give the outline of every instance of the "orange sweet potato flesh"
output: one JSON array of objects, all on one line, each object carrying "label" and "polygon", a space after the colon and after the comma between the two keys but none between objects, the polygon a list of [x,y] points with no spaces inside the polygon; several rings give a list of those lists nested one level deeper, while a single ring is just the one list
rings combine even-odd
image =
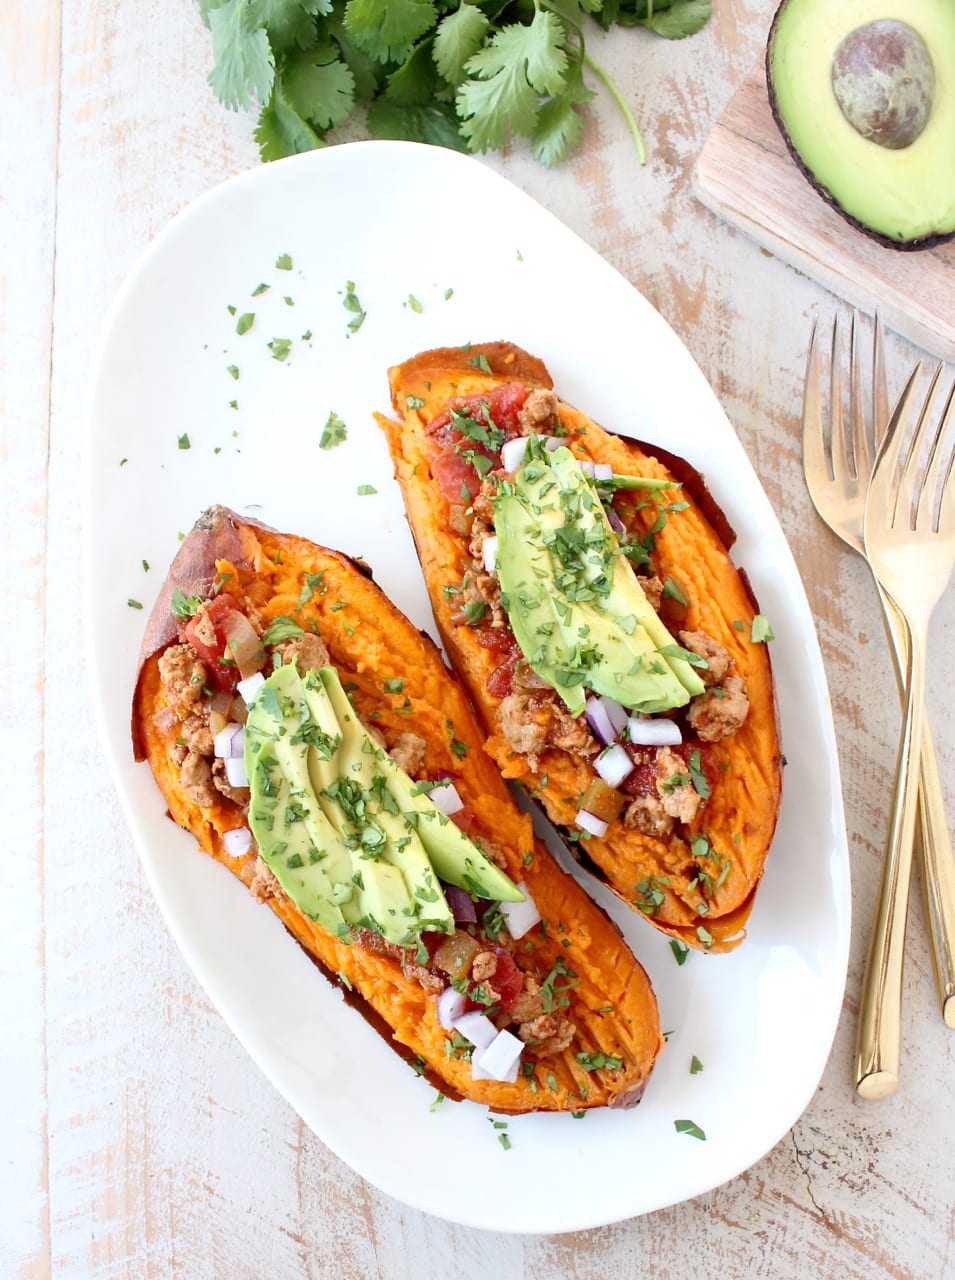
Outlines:
[{"label": "orange sweet potato flesh", "polygon": [[[132,736],[136,759],[148,761],[174,821],[194,836],[200,847],[249,885],[256,873],[256,851],[232,858],[223,847],[223,833],[245,824],[244,810],[223,795],[204,808],[183,793],[174,747],[181,727],[167,700],[158,665],[162,652],[178,638],[177,621],[169,611],[173,588],[206,598],[221,582],[242,608],[255,611],[264,626],[277,617],[293,616],[302,627],[318,629],[364,723],[376,725],[389,743],[410,728],[427,741],[424,777],[451,773],[462,799],[479,817],[478,832],[491,838],[503,849],[511,879],[525,881],[544,921],[514,947],[518,967],[544,979],[559,965],[557,1000],[577,1028],[570,1046],[533,1064],[533,1072],[514,1083],[472,1079],[469,1062],[449,1049],[449,1034],[437,1024],[435,994],[407,975],[392,949],[343,942],[301,914],[281,890],[266,900],[292,936],[392,1047],[448,1098],[470,1099],[504,1113],[631,1105],[639,1100],[662,1042],[655,998],[648,977],[609,918],[534,838],[529,818],[517,808],[494,763],[481,749],[483,736],[464,692],[453,678],[432,639],[415,628],[379,590],[366,565],[301,538],[277,532],[220,506],[206,511],[181,546],[147,626],[132,707]],[[576,1054],[600,1055],[620,1062],[617,1069],[593,1069],[593,1056],[581,1065]],[[404,681],[400,693],[386,691],[385,681]],[[315,587],[303,602],[305,582]]]},{"label": "orange sweet potato flesh", "polygon": [[[573,823],[580,798],[595,775],[588,761],[551,746],[532,767],[528,756],[516,753],[501,732],[500,698],[487,687],[499,655],[481,642],[478,628],[461,622],[447,588],[457,585],[470,564],[467,534],[456,532],[454,514],[432,469],[436,448],[426,428],[452,399],[487,394],[497,386],[518,381],[532,388],[553,388],[543,362],[506,341],[426,351],[389,370],[395,419],[377,415],[389,445],[439,631],[451,663],[468,688],[485,731],[485,748],[504,776],[523,785],[572,844],[581,862],[659,929],[698,949],[725,951],[741,942],[776,824],[781,788],[781,758],[768,645],[750,641],[750,628],[757,608],[746,579],[729,558],[733,532],[692,465],[662,450],[611,435],[572,406],[559,402],[559,419],[577,456],[612,465],[616,473],[676,479],[684,485],[677,495],[687,509],[671,513],[655,540],[654,569],[661,580],[672,576],[689,602],[678,627],[705,632],[727,649],[750,697],[749,715],[733,736],[714,744],[712,795],[696,817],[662,837],[629,828],[621,819],[612,821],[604,837],[581,838]],[[645,532],[657,515],[656,507],[639,511],[632,502],[626,512],[628,531]],[[704,833],[714,857],[694,860],[691,840]]]}]

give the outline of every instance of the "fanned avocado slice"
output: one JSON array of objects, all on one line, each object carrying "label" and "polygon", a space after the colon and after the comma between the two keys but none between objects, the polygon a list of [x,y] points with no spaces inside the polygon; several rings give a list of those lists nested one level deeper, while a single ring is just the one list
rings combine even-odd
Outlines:
[{"label": "fanned avocado slice", "polygon": [[573,454],[565,446],[548,453],[530,446],[527,460],[511,481],[503,482],[494,498],[498,574],[504,607],[524,657],[538,676],[555,689],[575,716],[584,712],[586,690],[605,695],[627,707],[649,714],[681,706],[704,690],[703,682],[650,604],[629,562],[623,557],[594,485],[584,476]]},{"label": "fanned avocado slice", "polygon": [[395,944],[411,945],[423,931],[453,932],[454,920],[439,880],[462,886],[476,896],[509,901],[522,900],[523,894],[434,804],[365,731],[332,666],[301,675],[293,664],[279,667],[259,689],[249,709],[244,751],[251,792],[249,822],[261,854],[284,890],[302,911],[340,937],[354,928],[370,928]]}]

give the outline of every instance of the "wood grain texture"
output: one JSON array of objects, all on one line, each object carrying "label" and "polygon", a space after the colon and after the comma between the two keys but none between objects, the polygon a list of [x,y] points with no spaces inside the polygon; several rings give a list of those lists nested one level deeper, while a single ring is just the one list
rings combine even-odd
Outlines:
[{"label": "wood grain texture", "polygon": [[[670,45],[638,31],[594,35],[587,47],[623,88],[646,133],[650,163],[638,169],[624,125],[602,93],[589,111],[583,148],[558,171],[542,171],[519,145],[486,161],[551,209],[641,289],[686,342],[728,411],[780,517],[806,581],[827,665],[842,762],[856,920],[844,1016],[819,1090],[793,1131],[747,1173],[697,1200],[605,1229],[551,1237],[505,1236],[457,1227],[400,1205],[362,1182],[312,1135],[251,1063],[184,965],[154,905],[96,746],[78,639],[80,421],[87,371],[104,312],[132,263],[172,214],[218,181],[258,163],[248,118],[222,111],[205,85],[209,42],[192,1],[40,0],[2,27],[5,189],[17,199],[0,207],[3,525],[17,645],[3,650],[3,781],[31,801],[13,810],[13,836],[0,863],[0,1063],[5,1077],[0,1113],[0,1275],[13,1277],[354,1280],[503,1276],[589,1280],[611,1276],[796,1280],[951,1280],[955,1275],[955,1040],[938,1020],[923,911],[913,902],[905,979],[903,1088],[886,1104],[858,1102],[849,1083],[856,1000],[874,897],[898,720],[887,647],[867,573],[815,519],[802,480],[797,417],[810,316],[827,323],[838,304],[813,280],[766,254],[694,200],[689,178],[705,138],[761,52],[773,0],[717,0],[712,24],[702,36]],[[949,590],[933,622],[930,662],[943,673],[955,652],[955,593]],[[955,813],[955,724],[938,713],[940,765],[950,814]],[[894,338],[888,356],[896,390],[914,352]],[[450,1152],[453,1176],[468,1176]]]},{"label": "wood grain texture", "polygon": [[945,360],[955,360],[955,241],[922,250],[902,252],[882,246],[851,226],[818,195],[792,160],[770,111],[764,62],[760,58],[705,141],[693,172],[693,187],[701,200],[760,244],[870,314],[878,307],[887,326]]}]

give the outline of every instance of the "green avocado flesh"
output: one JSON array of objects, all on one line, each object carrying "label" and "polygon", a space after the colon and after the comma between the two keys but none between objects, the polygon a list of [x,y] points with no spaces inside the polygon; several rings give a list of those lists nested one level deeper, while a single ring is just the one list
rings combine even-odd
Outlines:
[{"label": "green avocado flesh", "polygon": [[649,714],[681,706],[703,691],[703,683],[648,601],[629,562],[621,554],[595,486],[583,475],[572,453],[563,446],[549,454],[531,445],[527,461],[512,480],[503,483],[494,499],[497,569],[503,604],[522,654],[536,674],[558,692],[574,716],[583,713],[587,689],[606,696],[626,707]]},{"label": "green avocado flesh", "polygon": [[848,220],[884,244],[897,248],[918,248],[955,235],[955,2],[946,0],[785,0],[776,12],[767,47],[767,74],[772,111],[794,158],[813,185]]},{"label": "green avocado flesh", "polygon": [[424,931],[452,932],[455,923],[438,878],[467,890],[472,896],[500,901],[520,901],[524,895],[431,800],[365,731],[332,666],[300,675],[295,665],[283,665],[260,687],[249,709],[243,755],[251,789],[249,820],[260,854],[298,909],[342,939],[358,928],[369,928],[394,944],[411,944]]}]

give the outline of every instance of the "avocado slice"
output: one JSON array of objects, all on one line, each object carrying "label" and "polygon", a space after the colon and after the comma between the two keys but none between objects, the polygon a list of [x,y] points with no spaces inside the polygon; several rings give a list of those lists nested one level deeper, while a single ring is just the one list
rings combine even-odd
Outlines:
[{"label": "avocado slice", "polygon": [[351,705],[333,667],[300,674],[294,663],[278,667],[259,689],[249,709],[244,750],[250,789],[249,823],[261,855],[295,906],[341,938],[355,928],[369,928],[398,945],[412,945],[423,931],[453,932],[455,922],[438,877],[465,888],[476,896],[517,902],[525,896],[432,802],[368,734]]},{"label": "avocado slice", "polygon": [[767,45],[766,64],[770,101],[776,122],[797,165],[824,199],[852,224],[884,245],[900,249],[919,249],[955,236],[955,4],[946,0],[783,0],[775,15]]},{"label": "avocado slice", "polygon": [[622,555],[594,484],[582,472],[574,455],[564,446],[547,453],[531,445],[527,460],[511,481],[504,481],[493,499],[497,540],[497,570],[505,609],[522,654],[536,674],[558,692],[573,715],[583,714],[586,690],[605,695],[631,709],[650,714],[685,705],[691,697],[703,693],[703,683],[650,604],[628,561]]}]

